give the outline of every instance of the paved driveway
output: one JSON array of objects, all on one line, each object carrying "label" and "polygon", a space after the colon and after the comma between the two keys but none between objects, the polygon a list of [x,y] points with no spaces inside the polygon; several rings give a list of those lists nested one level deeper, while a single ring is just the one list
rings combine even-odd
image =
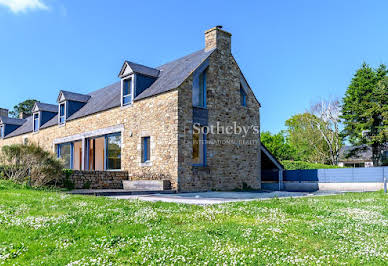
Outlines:
[{"label": "paved driveway", "polygon": [[165,202],[181,203],[190,204],[202,205],[217,204],[231,202],[245,201],[258,200],[258,199],[262,200],[274,198],[299,197],[320,195],[337,194],[335,193],[327,193],[317,192],[313,193],[301,192],[292,192],[274,191],[272,192],[211,192],[189,193],[165,194],[139,195],[111,196],[112,198],[123,199],[136,199],[154,202],[160,201]]}]

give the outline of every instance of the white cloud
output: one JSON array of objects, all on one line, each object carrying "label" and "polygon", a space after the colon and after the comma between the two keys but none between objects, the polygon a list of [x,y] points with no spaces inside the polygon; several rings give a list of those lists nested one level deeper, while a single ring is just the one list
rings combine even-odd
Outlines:
[{"label": "white cloud", "polygon": [[40,0],[0,0],[0,5],[3,5],[9,8],[12,12],[16,13],[25,12],[29,10],[46,10],[49,8]]}]

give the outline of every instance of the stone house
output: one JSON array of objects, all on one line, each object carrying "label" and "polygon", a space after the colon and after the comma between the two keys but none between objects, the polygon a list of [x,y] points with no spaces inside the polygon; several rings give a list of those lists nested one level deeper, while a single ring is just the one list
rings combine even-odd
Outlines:
[{"label": "stone house", "polygon": [[[56,104],[36,103],[32,111],[33,116],[16,119],[8,117],[8,110],[0,109],[0,146],[18,143],[34,142],[48,150],[55,152],[65,163],[67,168],[75,169],[79,177],[98,171],[100,180],[106,176],[112,179],[118,173],[119,178],[133,180],[164,180],[169,182],[173,190],[186,191],[228,190],[245,188],[261,189],[260,104],[243,75],[231,52],[231,35],[219,26],[205,31],[205,48],[164,65],[154,68],[127,61],[124,62],[119,73],[119,81],[113,84],[85,95],[80,93],[60,90]],[[100,184],[95,180],[89,180],[95,188],[110,186]]]}]

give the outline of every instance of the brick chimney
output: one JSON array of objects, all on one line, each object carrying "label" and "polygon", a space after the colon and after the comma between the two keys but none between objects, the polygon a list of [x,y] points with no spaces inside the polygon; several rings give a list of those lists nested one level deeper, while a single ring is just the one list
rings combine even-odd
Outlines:
[{"label": "brick chimney", "polygon": [[19,114],[19,119],[25,119],[30,115],[25,114],[27,113],[21,112]]},{"label": "brick chimney", "polygon": [[8,117],[8,109],[0,108],[0,116],[4,117]]},{"label": "brick chimney", "polygon": [[232,34],[223,30],[222,31],[222,26],[217,26],[215,27],[210,29],[205,32],[205,50],[209,50],[215,48],[219,49],[220,51],[224,51],[228,53],[232,52],[231,51],[231,38]]}]

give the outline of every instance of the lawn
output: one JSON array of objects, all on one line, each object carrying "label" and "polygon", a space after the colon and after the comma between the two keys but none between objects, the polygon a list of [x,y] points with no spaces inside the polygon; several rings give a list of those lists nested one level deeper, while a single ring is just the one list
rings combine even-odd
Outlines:
[{"label": "lawn", "polygon": [[92,265],[121,264],[254,264],[378,264],[383,265],[388,263],[388,196],[381,192],[371,193],[350,193],[341,195],[291,199],[279,199],[225,204],[205,207],[170,203],[155,203],[112,199],[100,197],[72,196],[59,192],[28,189],[0,180],[0,264]]}]

